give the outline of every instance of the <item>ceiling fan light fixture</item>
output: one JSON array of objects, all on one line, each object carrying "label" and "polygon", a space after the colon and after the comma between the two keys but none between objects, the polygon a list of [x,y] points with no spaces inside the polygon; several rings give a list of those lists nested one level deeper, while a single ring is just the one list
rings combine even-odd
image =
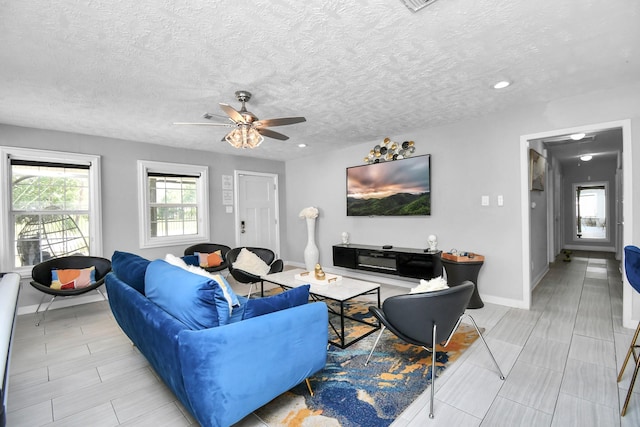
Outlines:
[{"label": "ceiling fan light fixture", "polygon": [[259,146],[264,139],[262,135],[255,129],[247,125],[239,125],[236,129],[230,132],[224,139],[231,145],[236,148],[255,148]]}]

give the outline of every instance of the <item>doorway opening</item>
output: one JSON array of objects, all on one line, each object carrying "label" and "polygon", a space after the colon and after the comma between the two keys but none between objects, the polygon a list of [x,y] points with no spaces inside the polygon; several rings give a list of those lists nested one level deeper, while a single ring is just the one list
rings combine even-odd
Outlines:
[{"label": "doorway opening", "polygon": [[608,186],[606,182],[601,183],[582,183],[573,185],[575,198],[575,205],[573,220],[575,233],[574,240],[578,241],[583,240],[608,241],[609,239],[607,215],[609,202],[608,201]]},{"label": "doorway opening", "polygon": [[[631,121],[627,119],[618,121],[595,124],[525,135],[520,138],[521,191],[522,241],[522,266],[523,308],[531,308],[531,292],[537,283],[536,279],[545,275],[539,270],[545,268],[563,246],[570,246],[574,241],[572,236],[576,236],[577,225],[573,228],[572,212],[575,208],[575,197],[571,194],[571,183],[566,188],[564,201],[557,191],[558,187],[570,182],[564,178],[560,160],[552,161],[547,171],[554,183],[552,191],[546,191],[545,202],[536,204],[532,199],[529,187],[529,148],[536,148],[541,152],[554,146],[547,141],[565,141],[573,134],[598,134],[596,138],[588,139],[580,143],[563,143],[557,150],[568,150],[577,160],[585,149],[584,142],[602,142],[601,134],[614,131],[621,135],[618,139],[619,146],[615,178],[610,179],[607,195],[610,201],[605,222],[607,236],[610,241],[592,239],[585,243],[593,242],[595,250],[601,250],[603,243],[610,243],[610,250],[618,252],[623,246],[632,244],[632,234],[633,202]],[[625,326],[631,324],[631,295],[627,285],[623,289],[623,322]],[[592,177],[585,176],[583,180],[575,180],[593,185]],[[592,250],[582,241],[582,248]],[[563,219],[568,217],[566,226]],[[575,168],[581,166],[574,163]],[[602,181],[596,177],[595,181]]]}]

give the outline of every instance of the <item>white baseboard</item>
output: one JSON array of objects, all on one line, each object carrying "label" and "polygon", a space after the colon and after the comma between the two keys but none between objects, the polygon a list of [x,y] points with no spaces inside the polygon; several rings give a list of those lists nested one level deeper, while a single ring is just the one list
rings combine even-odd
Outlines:
[{"label": "white baseboard", "polygon": [[550,270],[548,266],[545,269],[540,272],[537,276],[532,279],[532,283],[531,292],[537,287],[544,277],[549,271]]},{"label": "white baseboard", "polygon": [[529,309],[524,302],[525,301],[487,295],[481,295],[482,302],[500,305],[508,307],[523,309],[527,310]]},{"label": "white baseboard", "polygon": [[616,252],[614,247],[601,246],[579,245],[564,245],[564,249],[579,251],[589,251],[610,252]]},{"label": "white baseboard", "polygon": [[[84,304],[103,301],[104,299],[96,292],[89,295],[85,295],[70,297],[60,297],[55,300],[49,309],[51,310]],[[38,303],[33,305],[23,306],[18,308],[17,313],[18,315],[35,313],[38,307]],[[41,312],[45,309],[51,298],[45,298],[41,307]],[[108,299],[106,292],[102,291],[105,297]]]}]

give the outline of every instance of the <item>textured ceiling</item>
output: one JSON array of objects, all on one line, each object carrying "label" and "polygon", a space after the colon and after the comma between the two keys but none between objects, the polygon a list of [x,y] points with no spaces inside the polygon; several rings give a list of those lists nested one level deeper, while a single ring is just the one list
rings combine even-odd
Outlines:
[{"label": "textured ceiling", "polygon": [[[498,0],[440,0],[414,14],[399,0],[374,0],[303,2],[293,0],[215,1],[125,0],[0,0],[0,123],[66,131],[258,157],[285,160],[410,131],[503,110],[519,105],[604,89],[638,80],[640,73],[640,3],[636,0],[550,0],[528,1]],[[272,129],[290,136],[289,142],[267,139],[258,149],[237,151],[221,140],[228,128],[173,126],[174,121],[198,122],[204,112],[222,114],[217,103],[224,102],[240,108],[233,93],[241,88],[254,94],[247,108],[261,118],[304,115],[308,122]],[[491,85],[504,78],[515,83],[503,91],[492,90]],[[301,141],[309,145],[305,150],[296,147]]]}]

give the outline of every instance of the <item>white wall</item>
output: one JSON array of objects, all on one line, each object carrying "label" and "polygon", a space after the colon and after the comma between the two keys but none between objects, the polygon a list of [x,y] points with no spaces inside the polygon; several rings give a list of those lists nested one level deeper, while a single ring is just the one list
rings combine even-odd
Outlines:
[{"label": "white wall", "polygon": [[[379,140],[357,145],[345,140],[345,150],[328,152],[324,155],[286,162],[287,221],[289,233],[283,237],[283,252],[287,259],[302,263],[306,240],[305,223],[296,216],[302,208],[313,205],[321,209],[316,231],[321,265],[332,266],[332,245],[340,242],[340,232],[349,231],[353,243],[378,245],[391,244],[398,246],[423,248],[429,234],[437,234],[440,248],[446,250],[454,248],[476,252],[487,257],[478,279],[480,293],[485,300],[517,306],[524,305],[521,229],[530,227],[522,222],[520,181],[522,168],[529,168],[520,161],[520,136],[585,125],[627,119],[631,119],[633,135],[640,134],[640,84],[543,103],[514,107],[507,111],[454,124],[413,131],[403,135],[381,135]],[[419,218],[366,218],[346,216],[345,167],[362,164],[365,154],[386,136],[396,141],[415,140],[418,154],[432,154],[432,216]],[[626,221],[628,228],[640,217],[640,195],[633,199],[635,218]],[[640,297],[634,295],[634,319],[640,318]],[[482,194],[490,196],[491,205],[483,208],[480,203]],[[633,241],[640,244],[640,226],[633,229]],[[633,152],[633,163],[640,166],[640,149]],[[504,195],[504,206],[499,208],[495,202],[498,195]]]},{"label": "white wall", "polygon": [[[381,135],[378,140],[356,145],[346,140],[344,150],[328,152],[324,155],[282,163],[190,150],[177,150],[161,146],[89,136],[0,125],[0,144],[4,145],[98,154],[103,156],[104,253],[107,257],[115,250],[134,251],[150,258],[161,256],[170,251],[178,252],[183,248],[165,248],[143,251],[138,249],[135,163],[138,158],[211,165],[211,220],[212,240],[224,243],[233,242],[233,215],[224,213],[223,206],[215,202],[221,200],[220,176],[241,169],[280,174],[281,242],[282,258],[302,265],[306,234],[305,222],[297,215],[306,206],[318,206],[321,212],[316,231],[321,263],[330,268],[332,264],[331,246],[340,241],[341,231],[349,231],[353,243],[380,245],[385,244],[423,248],[429,234],[437,234],[440,248],[474,251],[487,257],[479,276],[479,290],[485,301],[520,306],[524,304],[522,252],[522,230],[530,225],[522,223],[520,180],[522,169],[529,166],[520,162],[520,136],[603,122],[631,119],[631,135],[640,135],[640,83],[634,85],[543,103],[513,107],[508,111],[453,124],[408,132],[404,135]],[[432,216],[424,218],[370,218],[346,217],[346,167],[361,164],[364,156],[386,136],[398,141],[415,140],[417,148],[416,155],[432,154]],[[633,201],[634,218],[625,218],[627,230],[640,218],[640,196],[636,185]],[[640,296],[627,290],[634,319],[640,319]],[[631,243],[640,244],[640,225],[633,228]],[[481,195],[490,195],[491,206],[480,207]],[[633,152],[632,164],[640,166],[640,148]],[[504,207],[496,207],[497,195],[504,195]]]},{"label": "white wall", "polygon": [[[137,175],[137,160],[141,159],[166,162],[205,165],[209,167],[210,227],[211,241],[235,247],[234,215],[226,212],[222,202],[222,175],[233,175],[233,171],[237,169],[278,174],[280,182],[284,181],[284,162],[261,160],[251,158],[218,154],[204,151],[177,149],[164,146],[92,136],[11,126],[0,124],[0,145],[18,147],[43,149],[100,155],[102,171],[103,247],[103,256],[110,258],[115,250],[132,252],[151,259],[162,257],[169,252],[181,256],[185,246],[167,247],[148,249],[139,249]],[[28,286],[23,286],[20,297],[20,306],[38,304],[41,294]],[[281,197],[280,211],[283,211],[286,197]],[[212,144],[221,143],[212,140]]]}]

